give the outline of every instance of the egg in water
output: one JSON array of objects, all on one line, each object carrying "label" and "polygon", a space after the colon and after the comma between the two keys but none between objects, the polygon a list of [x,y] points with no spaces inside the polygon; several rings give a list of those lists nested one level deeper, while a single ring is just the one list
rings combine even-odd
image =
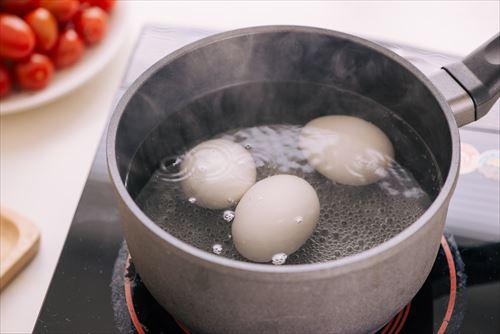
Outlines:
[{"label": "egg in water", "polygon": [[236,208],[234,220],[232,227],[232,236],[234,244],[240,254],[251,261],[264,262],[274,261],[278,256],[283,257],[291,254],[301,247],[309,238],[313,232],[319,219],[320,209],[319,200],[315,190],[308,182],[301,178],[293,175],[274,175],[258,182],[249,189],[241,199]]},{"label": "egg in water", "polygon": [[239,144],[223,139],[214,139],[205,141],[196,146],[185,155],[181,164],[181,169],[185,177],[181,182],[182,190],[189,201],[205,208],[212,209],[222,209],[230,207],[236,204],[247,190],[256,182],[256,168],[254,160],[248,151]]},{"label": "egg in water", "polygon": [[360,118],[349,116],[331,115],[314,119],[305,125],[301,131],[299,141],[299,146],[310,164],[320,173],[331,180],[342,184],[356,186],[367,185],[377,181],[386,175],[389,166],[394,158],[394,147],[385,133],[373,124]]}]

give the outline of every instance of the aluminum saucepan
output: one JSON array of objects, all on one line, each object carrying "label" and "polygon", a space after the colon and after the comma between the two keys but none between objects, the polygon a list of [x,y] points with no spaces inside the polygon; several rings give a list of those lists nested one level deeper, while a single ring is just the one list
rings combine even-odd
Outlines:
[{"label": "aluminum saucepan", "polygon": [[[206,38],[184,47],[160,60],[137,79],[122,97],[109,124],[107,143],[107,155],[109,170],[119,201],[126,241],[134,263],[148,289],[164,308],[195,333],[219,334],[250,333],[370,333],[379,329],[411,300],[425,281],[436,258],[450,200],[457,180],[460,160],[458,127],[477,120],[490,109],[500,95],[500,42],[498,34],[459,63],[444,68],[430,80],[409,62],[378,44],[340,32],[308,27],[286,26],[265,26],[231,31]],[[159,227],[142,212],[133,200],[162,160],[178,142],[172,134],[181,131],[183,138],[194,140],[188,124],[204,128],[196,130],[207,136],[225,131],[226,120],[241,121],[240,126],[253,126],[263,119],[238,114],[238,107],[222,113],[215,109],[201,120],[186,123],[187,129],[165,120],[196,98],[225,87],[247,82],[293,82],[297,81],[331,86],[363,96],[391,110],[413,127],[434,154],[443,181],[434,195],[432,204],[419,219],[394,237],[368,250],[330,262],[279,266],[241,262],[205,252],[174,237]],[[270,111],[260,116],[268,122],[285,122],[294,112],[291,107],[289,113],[274,114]],[[409,167],[414,174],[421,173],[418,159]],[[305,122],[319,115],[294,115]],[[431,188],[423,175],[423,189]]]}]

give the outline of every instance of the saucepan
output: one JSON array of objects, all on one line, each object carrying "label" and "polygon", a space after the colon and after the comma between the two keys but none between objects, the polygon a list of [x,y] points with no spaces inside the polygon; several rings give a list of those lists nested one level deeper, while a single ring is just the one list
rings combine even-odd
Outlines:
[{"label": "saucepan", "polygon": [[[287,26],[264,26],[231,31],[209,37],[184,47],[161,59],[138,78],[121,98],[109,124],[107,143],[108,167],[119,201],[126,241],[133,261],[146,286],[161,305],[194,333],[224,334],[245,333],[371,333],[379,329],[407,304],[422,286],[434,263],[440,243],[449,203],[457,180],[460,160],[458,127],[477,120],[488,112],[500,95],[500,42],[498,34],[460,62],[443,68],[430,79],[406,60],[377,44],[345,33],[309,27]],[[214,108],[183,122],[169,121],[183,106],[205,94],[245,82],[299,82],[331,86],[363,96],[391,110],[416,130],[433,154],[443,180],[437,185],[426,179],[418,158],[408,167],[423,179],[423,187],[434,193],[432,204],[415,222],[390,239],[370,249],[336,260],[319,263],[277,266],[232,260],[199,249],[176,238],[155,224],[139,207],[134,200],[162,159],[179,144],[179,135],[187,141],[196,142],[195,132],[207,136],[222,132],[229,123],[249,127],[262,121],[279,123],[293,117],[304,122],[317,115],[297,115],[293,109],[275,115],[269,110],[259,118],[241,114],[237,104],[250,101],[234,102],[222,112]]]}]

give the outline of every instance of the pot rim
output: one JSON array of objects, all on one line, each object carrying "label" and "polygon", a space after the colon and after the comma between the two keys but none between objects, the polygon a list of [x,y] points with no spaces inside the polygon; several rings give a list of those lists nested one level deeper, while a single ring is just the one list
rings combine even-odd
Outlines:
[{"label": "pot rim", "polygon": [[[106,144],[106,152],[108,169],[112,182],[119,197],[135,217],[139,221],[152,233],[178,250],[192,260],[203,263],[213,268],[217,267],[222,270],[238,270],[248,272],[275,274],[306,273],[316,271],[334,271],[339,273],[361,267],[381,259],[381,255],[395,250],[395,248],[428,224],[432,223],[432,219],[447,202],[450,195],[453,191],[458,176],[459,162],[459,138],[458,127],[451,109],[444,97],[425,75],[408,61],[390,50],[378,44],[353,35],[327,29],[306,26],[284,25],[272,25],[243,28],[212,35],[189,44],[169,54],[158,61],[138,77],[122,96],[113,113],[108,126]],[[195,247],[173,236],[154,223],[138,206],[128,192],[121,178],[117,165],[115,147],[117,130],[122,116],[129,101],[136,92],[155,72],[176,59],[198,48],[226,39],[244,35],[270,33],[276,32],[300,32],[321,34],[343,38],[373,49],[403,66],[421,81],[432,94],[437,101],[446,119],[450,133],[452,148],[450,165],[447,177],[438,195],[430,206],[416,221],[392,238],[372,248],[340,259],[317,263],[307,264],[274,266],[267,264],[238,261],[213,254]]]}]

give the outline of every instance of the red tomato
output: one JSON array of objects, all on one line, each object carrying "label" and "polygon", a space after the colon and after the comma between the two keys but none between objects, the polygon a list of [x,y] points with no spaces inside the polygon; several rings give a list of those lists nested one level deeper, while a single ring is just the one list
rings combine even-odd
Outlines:
[{"label": "red tomato", "polygon": [[55,44],[57,40],[58,34],[58,29],[56,20],[52,14],[48,10],[44,8],[38,8],[25,16],[25,20],[32,29],[36,37],[37,42],[36,47],[38,49],[45,52],[50,50]]},{"label": "red tomato", "polygon": [[109,12],[114,8],[115,4],[115,0],[84,0],[81,2],[86,3],[87,3],[92,6],[97,6],[108,12]]},{"label": "red tomato", "polygon": [[57,68],[61,68],[69,66],[77,62],[81,57],[83,53],[85,47],[83,42],[74,29],[68,29],[60,34],[58,41],[52,51],[52,58]]},{"label": "red tomato", "polygon": [[68,22],[75,14],[78,10],[79,6],[79,0],[40,0],[40,6],[49,10],[56,18],[60,23]]},{"label": "red tomato", "polygon": [[22,88],[33,90],[37,90],[46,87],[53,77],[54,69],[52,61],[45,55],[34,53],[26,60],[16,64],[14,68],[17,81]]},{"label": "red tomato", "polygon": [[8,14],[2,14],[0,17],[0,57],[12,59],[19,59],[28,56],[33,51],[35,44],[35,35],[31,29],[22,19],[17,16]]},{"label": "red tomato", "polygon": [[2,11],[4,11],[15,14],[20,15],[24,14],[25,13],[38,7],[39,3],[39,0],[0,0],[0,7]]},{"label": "red tomato", "polygon": [[0,97],[3,97],[9,94],[11,89],[11,83],[12,83],[9,71],[8,70],[3,64],[0,64]]},{"label": "red tomato", "polygon": [[107,29],[107,24],[108,16],[105,11],[98,7],[89,7],[91,8],[84,9],[75,21],[76,29],[80,36],[82,36],[86,43],[91,45],[100,42],[104,37],[106,33]]}]

